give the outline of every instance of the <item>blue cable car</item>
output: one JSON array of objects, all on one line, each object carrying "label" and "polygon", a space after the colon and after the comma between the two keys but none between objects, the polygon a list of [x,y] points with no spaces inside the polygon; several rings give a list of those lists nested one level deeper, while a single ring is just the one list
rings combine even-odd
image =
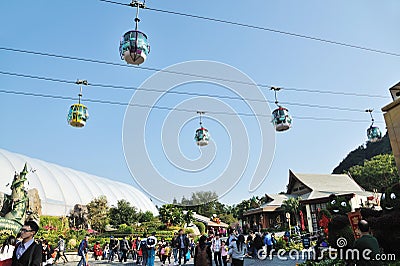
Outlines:
[{"label": "blue cable car", "polygon": [[275,96],[275,104],[279,107],[273,111],[272,114],[272,121],[271,121],[275,128],[275,130],[279,132],[288,130],[291,126],[292,120],[291,116],[289,114],[288,109],[287,109],[283,107],[278,104],[279,103],[277,99],[277,92],[282,88],[272,87],[271,86],[271,90],[274,90]]},{"label": "blue cable car", "polygon": [[146,34],[138,30],[138,25],[140,21],[138,17],[139,12],[139,8],[145,8],[145,4],[137,0],[133,0],[129,6],[136,7],[135,30],[132,30],[125,33],[121,39],[119,49],[121,59],[126,61],[128,64],[139,65],[145,61],[150,51],[150,46],[148,42]]},{"label": "blue cable car", "polygon": [[367,135],[369,143],[370,142],[376,142],[381,140],[382,136],[382,134],[379,128],[371,125],[367,130]]},{"label": "blue cable car", "polygon": [[137,30],[133,30],[125,33],[121,39],[119,48],[121,59],[124,60],[129,64],[138,65],[143,63],[146,59],[150,51],[150,46],[148,42],[146,34]]},{"label": "blue cable car", "polygon": [[367,130],[367,133],[368,141],[373,143],[374,142],[380,141],[382,137],[382,134],[379,128],[373,125],[374,123],[374,119],[372,115],[373,109],[368,109],[364,111],[371,113],[370,114],[372,122],[370,126]]},{"label": "blue cable car", "polygon": [[280,106],[272,112],[272,117],[273,115],[272,122],[275,128],[275,130],[279,132],[287,130],[291,127],[292,119],[290,115],[289,114],[288,109]]}]

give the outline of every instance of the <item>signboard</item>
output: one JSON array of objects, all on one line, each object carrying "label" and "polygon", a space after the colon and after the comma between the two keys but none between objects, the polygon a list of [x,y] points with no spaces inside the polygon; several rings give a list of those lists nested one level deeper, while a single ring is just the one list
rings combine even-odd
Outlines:
[{"label": "signboard", "polygon": [[361,237],[361,235],[360,231],[358,227],[358,223],[362,218],[361,213],[358,211],[354,211],[356,212],[351,212],[347,213],[350,224],[352,228],[355,239],[357,239]]},{"label": "signboard", "polygon": [[309,235],[304,235],[302,238],[302,240],[303,248],[306,249],[310,248],[310,241],[311,243]]}]

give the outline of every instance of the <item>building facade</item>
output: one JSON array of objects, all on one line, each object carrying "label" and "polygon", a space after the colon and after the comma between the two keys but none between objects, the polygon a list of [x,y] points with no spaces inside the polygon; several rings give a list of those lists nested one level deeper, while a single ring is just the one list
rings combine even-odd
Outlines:
[{"label": "building facade", "polygon": [[[259,224],[264,228],[279,228],[290,222],[292,226],[297,221],[302,229],[306,229],[310,232],[316,232],[318,229],[318,220],[317,222],[318,211],[326,208],[330,195],[343,196],[349,201],[353,211],[361,207],[371,207],[378,206],[380,196],[378,193],[366,191],[360,186],[347,174],[306,174],[296,173],[289,169],[289,180],[286,194],[274,194],[268,195],[266,202],[259,208],[251,209],[244,213],[245,221],[251,223],[255,222]],[[287,216],[281,206],[283,202],[290,198],[298,198],[300,203],[299,213],[296,218]]]}]

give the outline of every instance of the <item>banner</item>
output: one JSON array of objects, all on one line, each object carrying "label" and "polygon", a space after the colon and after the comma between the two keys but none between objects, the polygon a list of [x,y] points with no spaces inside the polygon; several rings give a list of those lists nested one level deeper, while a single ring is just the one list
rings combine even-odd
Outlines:
[{"label": "banner", "polygon": [[347,213],[350,224],[352,228],[355,239],[357,239],[361,237],[361,235],[360,231],[358,227],[358,223],[362,218],[361,213],[358,211],[354,211],[356,212],[351,212]]}]

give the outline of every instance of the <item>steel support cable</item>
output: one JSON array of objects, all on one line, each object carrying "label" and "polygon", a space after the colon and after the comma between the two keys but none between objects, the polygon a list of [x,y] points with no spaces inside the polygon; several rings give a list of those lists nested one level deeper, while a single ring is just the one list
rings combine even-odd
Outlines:
[{"label": "steel support cable", "polygon": [[[325,39],[311,36],[302,34],[295,33],[269,28],[248,24],[209,17],[178,12],[147,7],[145,9],[152,11],[181,16],[193,18],[210,21],[238,26],[253,29],[271,32],[289,36],[291,36],[311,40],[335,45],[357,49],[381,54],[393,56],[400,57],[399,53],[390,52],[378,49],[371,48],[363,46],[350,44],[342,42]],[[98,0],[104,2],[126,6],[130,6],[131,5],[113,1],[105,0]]]},{"label": "steel support cable", "polygon": [[[18,49],[5,47],[0,47],[0,50],[24,53],[38,55],[42,56],[59,58],[71,60],[110,65],[124,67],[128,67],[146,70],[151,71],[162,72],[172,74],[180,75],[189,76],[197,78],[209,79],[219,81],[225,81],[239,84],[248,85],[255,85],[264,88],[271,88],[274,86],[264,84],[256,83],[252,83],[215,77],[200,75],[197,74],[180,72],[154,68],[150,67],[136,66],[105,61],[78,57],[61,55]],[[353,96],[360,97],[379,98],[388,99],[391,97],[382,95],[372,94],[368,94],[349,92],[340,92],[328,90],[327,91],[321,90],[317,90],[297,88],[280,87],[280,89],[289,91],[304,92],[312,93],[329,94],[336,95]]]},{"label": "steel support cable", "polygon": [[[163,110],[188,112],[191,113],[196,112],[195,110],[162,106],[153,105],[149,105],[134,103],[130,103],[115,101],[96,99],[91,99],[85,98],[85,102],[90,102],[95,103],[115,105],[122,106],[128,106],[146,108],[151,108]],[[37,93],[26,92],[20,91],[11,91],[0,89],[0,93],[10,94],[15,95],[21,95],[31,97],[47,98],[56,99],[76,101],[79,99],[75,97],[57,95],[53,95]],[[361,122],[363,123],[370,122],[370,120],[345,119],[343,118],[317,117],[305,116],[306,117],[299,116],[294,116],[295,119],[311,120],[324,121],[347,122]],[[217,114],[237,116],[262,117],[271,118],[271,115],[261,114],[242,113],[240,112],[235,113],[233,112],[226,112],[208,111],[207,113],[213,114]],[[381,120],[376,123],[383,123]]]},{"label": "steel support cable", "polygon": [[[168,94],[172,94],[192,96],[208,97],[224,99],[247,101],[262,102],[266,101],[262,99],[256,99],[244,98],[236,96],[231,96],[212,94],[196,93],[192,92],[172,91],[167,91],[156,89],[151,88],[120,86],[121,85],[100,84],[91,82],[87,84],[89,86],[106,88],[126,90],[133,90],[155,92],[159,92]],[[313,108],[326,109],[343,111],[358,112],[365,112],[365,109],[359,109],[353,108],[332,106],[312,104],[305,103],[285,102],[280,102],[286,105],[293,106],[297,106]],[[61,79],[32,75],[17,73],[2,71],[0,69],[0,74],[34,79],[56,82],[63,83],[72,84],[76,84],[76,81],[73,81]],[[267,100],[268,103],[277,103],[273,101]]]}]

